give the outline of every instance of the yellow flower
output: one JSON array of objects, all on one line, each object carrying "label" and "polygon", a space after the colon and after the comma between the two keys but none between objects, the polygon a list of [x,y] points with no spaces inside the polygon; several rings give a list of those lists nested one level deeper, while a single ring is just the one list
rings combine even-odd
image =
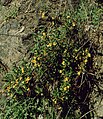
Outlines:
[{"label": "yellow flower", "polygon": [[67,18],[70,18],[70,16],[67,16]]},{"label": "yellow flower", "polygon": [[61,110],[62,108],[63,107],[58,107],[58,110]]},{"label": "yellow flower", "polygon": [[52,43],[50,43],[46,46],[49,47],[53,46],[52,45]]},{"label": "yellow flower", "polygon": [[53,42],[53,46],[57,45],[56,44],[56,42]]},{"label": "yellow flower", "polygon": [[54,103],[56,104],[57,102],[55,99]]},{"label": "yellow flower", "polygon": [[84,55],[84,52],[81,54]]},{"label": "yellow flower", "polygon": [[91,57],[91,55],[92,54],[88,53],[88,57]]},{"label": "yellow flower", "polygon": [[53,20],[56,18],[52,17],[52,21]]},{"label": "yellow flower", "polygon": [[27,91],[30,91],[30,88],[27,88]]},{"label": "yellow flower", "polygon": [[33,58],[34,59],[36,59],[35,55]]},{"label": "yellow flower", "polygon": [[24,68],[22,66],[21,70],[23,74],[24,72]]},{"label": "yellow flower", "polygon": [[62,73],[63,71],[64,70],[59,70],[59,73]]},{"label": "yellow flower", "polygon": [[16,84],[18,84],[18,78],[16,81]]},{"label": "yellow flower", "polygon": [[80,70],[78,73],[77,71],[77,75],[80,76],[81,72]]},{"label": "yellow flower", "polygon": [[35,59],[30,61],[33,63],[36,64],[36,60]]},{"label": "yellow flower", "polygon": [[65,65],[65,61],[62,61],[62,65]]},{"label": "yellow flower", "polygon": [[21,80],[22,78],[23,77],[18,78]]},{"label": "yellow flower", "polygon": [[67,86],[67,89],[71,88],[69,87],[71,86]]},{"label": "yellow flower", "polygon": [[16,84],[12,86],[14,87],[12,88],[14,88],[18,85]]},{"label": "yellow flower", "polygon": [[26,83],[28,83],[30,79],[30,77],[27,77],[26,79]]},{"label": "yellow flower", "polygon": [[40,57],[38,57],[37,60],[40,60]]},{"label": "yellow flower", "polygon": [[40,64],[36,65],[39,67],[40,67]]},{"label": "yellow flower", "polygon": [[10,86],[8,86],[7,89],[8,92],[10,92]]},{"label": "yellow flower", "polygon": [[64,82],[67,82],[68,81],[68,77],[67,76],[64,80]]},{"label": "yellow flower", "polygon": [[74,22],[72,22],[72,26],[76,26],[76,23]]},{"label": "yellow flower", "polygon": [[88,49],[86,49],[85,52],[88,52]]},{"label": "yellow flower", "polygon": [[85,58],[84,63],[87,63],[89,61],[86,59]]},{"label": "yellow flower", "polygon": [[43,34],[44,38],[46,35],[46,33],[44,31]]},{"label": "yellow flower", "polygon": [[57,102],[57,100],[55,99],[51,100],[54,102],[55,105]]},{"label": "yellow flower", "polygon": [[54,25],[54,20],[52,23],[53,27]]},{"label": "yellow flower", "polygon": [[64,91],[68,90],[70,87],[71,86],[66,86],[65,88],[64,86]]},{"label": "yellow flower", "polygon": [[45,13],[43,12],[41,17],[44,18],[45,18]]},{"label": "yellow flower", "polygon": [[66,50],[63,52],[66,53],[68,51]]},{"label": "yellow flower", "polygon": [[75,59],[78,60],[78,57],[76,55]]},{"label": "yellow flower", "polygon": [[64,87],[64,91],[68,90],[67,89],[67,87]]},{"label": "yellow flower", "polygon": [[22,81],[22,85],[23,84],[26,82]]}]

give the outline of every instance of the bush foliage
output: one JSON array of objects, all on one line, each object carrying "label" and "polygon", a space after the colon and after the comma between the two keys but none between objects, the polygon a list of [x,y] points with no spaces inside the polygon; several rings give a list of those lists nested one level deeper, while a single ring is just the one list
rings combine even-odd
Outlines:
[{"label": "bush foliage", "polygon": [[[5,114],[3,115],[5,119],[9,118],[12,119],[34,119],[41,116],[41,118],[49,119],[64,118],[76,119],[87,112],[91,110],[90,103],[90,94],[93,88],[95,79],[91,74],[92,66],[93,48],[90,41],[83,28],[81,28],[80,23],[77,19],[82,19],[85,23],[85,20],[83,20],[83,16],[78,16],[83,12],[80,7],[77,14],[72,14],[67,11],[54,17],[52,16],[46,15],[46,12],[42,12],[40,21],[38,27],[32,35],[34,40],[33,45],[30,49],[29,53],[30,55],[28,61],[23,60],[21,66],[14,66],[13,70],[7,74],[5,78],[6,82],[4,87],[6,91],[8,98],[4,112]],[[90,118],[91,114],[87,114],[87,118]]]}]

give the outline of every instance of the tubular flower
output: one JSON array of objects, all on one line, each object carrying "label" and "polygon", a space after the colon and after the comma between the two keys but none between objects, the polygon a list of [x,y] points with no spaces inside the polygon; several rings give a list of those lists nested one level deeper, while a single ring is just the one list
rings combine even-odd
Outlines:
[{"label": "tubular flower", "polygon": [[72,22],[72,26],[76,26],[76,23],[74,22]]},{"label": "tubular flower", "polygon": [[45,13],[43,12],[41,17],[44,18],[45,18]]},{"label": "tubular flower", "polygon": [[61,110],[62,108],[63,107],[58,107],[58,110]]},{"label": "tubular flower", "polygon": [[27,88],[27,91],[30,91],[30,88]]},{"label": "tubular flower", "polygon": [[88,57],[91,57],[91,55],[92,54],[88,53]]},{"label": "tubular flower", "polygon": [[49,47],[53,46],[52,45],[52,43],[50,43],[46,46]]},{"label": "tubular flower", "polygon": [[88,50],[88,49],[86,49],[85,51],[87,54]]},{"label": "tubular flower", "polygon": [[56,18],[52,17],[52,21],[53,20]]},{"label": "tubular flower", "polygon": [[59,70],[59,73],[62,73],[63,71],[64,70]]},{"label": "tubular flower", "polygon": [[66,86],[65,88],[64,86],[64,91],[68,90],[70,87],[71,86]]},{"label": "tubular flower", "polygon": [[8,85],[7,90],[9,93],[10,91],[10,87]]},{"label": "tubular flower", "polygon": [[85,58],[84,63],[87,63],[89,61],[86,59]]},{"label": "tubular flower", "polygon": [[27,82],[25,83],[28,83],[30,79],[30,77],[27,77],[25,81]]},{"label": "tubular flower", "polygon": [[18,79],[16,79],[16,84],[18,84]]},{"label": "tubular flower", "polygon": [[56,42],[53,42],[53,46],[57,45],[56,44]]},{"label": "tubular flower", "polygon": [[13,87],[14,88],[18,85],[16,84],[14,84]]},{"label": "tubular flower", "polygon": [[67,89],[67,87],[64,87],[64,91],[68,90]]},{"label": "tubular flower", "polygon": [[46,33],[44,31],[43,34],[44,38],[46,35]]},{"label": "tubular flower", "polygon": [[81,72],[80,70],[78,73],[77,71],[77,75],[80,76]]},{"label": "tubular flower", "polygon": [[30,61],[35,64],[36,64],[36,59]]},{"label": "tubular flower", "polygon": [[71,18],[69,17],[71,16],[67,16],[67,19]]},{"label": "tubular flower", "polygon": [[68,77],[67,76],[64,80],[64,82],[67,82],[68,81]]},{"label": "tubular flower", "polygon": [[67,89],[71,88],[69,87],[71,86],[67,86]]},{"label": "tubular flower", "polygon": [[65,65],[65,61],[64,62],[63,60],[62,65]]},{"label": "tubular flower", "polygon": [[24,67],[22,67],[21,70],[22,73],[24,73]]},{"label": "tubular flower", "polygon": [[55,99],[51,100],[55,103],[53,104],[57,104],[57,100]]},{"label": "tubular flower", "polygon": [[22,77],[20,77],[19,80],[22,80]]}]

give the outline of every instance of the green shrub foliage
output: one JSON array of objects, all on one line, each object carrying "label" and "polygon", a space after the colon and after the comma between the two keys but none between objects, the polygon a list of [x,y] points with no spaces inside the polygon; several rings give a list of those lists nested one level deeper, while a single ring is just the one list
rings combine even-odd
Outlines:
[{"label": "green shrub foliage", "polygon": [[[59,15],[54,17],[48,15],[47,17],[45,12],[43,12],[41,17],[39,21],[38,27],[32,35],[34,40],[29,52],[30,56],[27,62],[23,60],[21,66],[15,66],[12,71],[6,75],[6,80],[5,89],[7,93],[8,98],[6,107],[5,112],[6,113],[5,118],[16,119],[29,119],[34,118],[41,116],[48,119],[54,119],[59,116],[64,118],[68,118],[73,119],[78,118],[90,110],[89,103],[90,96],[88,92],[91,92],[93,85],[93,76],[89,73],[92,68],[92,57],[93,55],[91,43],[88,37],[84,32],[80,25],[72,15],[65,13]],[[90,118],[90,116],[88,113],[87,117]]]}]

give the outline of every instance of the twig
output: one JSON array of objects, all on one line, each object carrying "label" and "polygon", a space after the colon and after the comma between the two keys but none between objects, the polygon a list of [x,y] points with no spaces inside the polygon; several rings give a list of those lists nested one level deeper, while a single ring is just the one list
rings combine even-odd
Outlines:
[{"label": "twig", "polygon": [[58,115],[57,115],[56,119],[59,119],[61,115],[62,111],[63,110],[59,111]]},{"label": "twig", "polygon": [[103,105],[99,106],[89,111],[79,118],[81,119],[91,112],[99,108],[100,107],[102,107]]},{"label": "twig", "polygon": [[22,35],[19,35],[7,34],[0,33],[1,37],[3,34],[3,36],[7,36],[18,37],[22,37]]},{"label": "twig", "polygon": [[79,48],[78,52],[88,43],[90,39],[89,39]]}]

